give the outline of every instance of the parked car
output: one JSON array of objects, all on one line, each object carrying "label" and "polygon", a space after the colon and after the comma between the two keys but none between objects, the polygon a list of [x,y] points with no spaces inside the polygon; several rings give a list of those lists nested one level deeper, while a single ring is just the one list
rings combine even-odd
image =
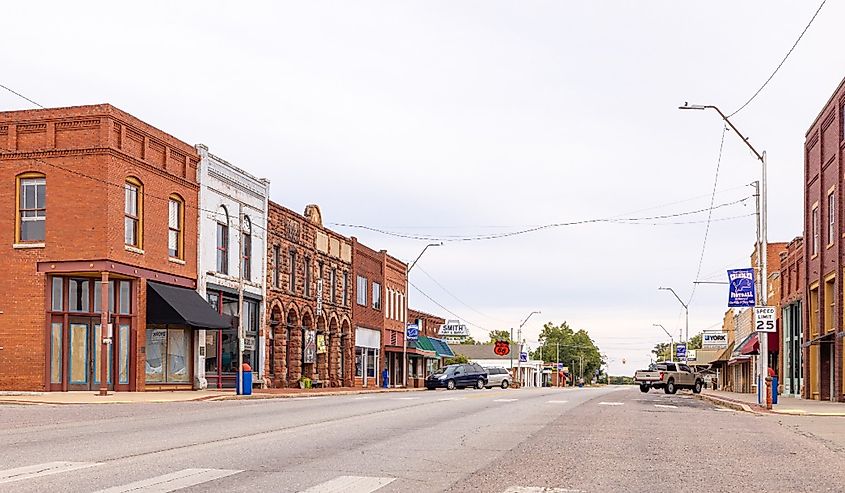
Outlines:
[{"label": "parked car", "polygon": [[700,393],[704,385],[704,381],[702,377],[685,364],[672,362],[663,362],[650,365],[649,370],[638,370],[635,374],[634,378],[635,382],[639,384],[641,392],[646,393],[652,388],[659,389],[663,389],[666,394],[675,394],[678,389],[691,389],[695,394]]},{"label": "parked car", "polygon": [[480,389],[484,388],[487,384],[488,380],[488,374],[486,370],[478,364],[472,363],[449,365],[439,369],[425,379],[425,385],[428,390],[432,390],[436,388],[445,388],[451,390],[458,388],[474,387]]},{"label": "parked car", "polygon": [[510,384],[511,377],[510,373],[507,369],[498,367],[494,367],[490,368],[487,368],[488,379],[486,387],[488,389],[499,385],[502,389],[507,389]]}]

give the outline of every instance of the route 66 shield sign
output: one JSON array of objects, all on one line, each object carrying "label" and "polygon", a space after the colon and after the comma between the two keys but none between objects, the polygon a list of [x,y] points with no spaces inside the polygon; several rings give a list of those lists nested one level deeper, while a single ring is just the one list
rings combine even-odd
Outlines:
[{"label": "route 66 shield sign", "polygon": [[510,345],[507,341],[497,340],[494,344],[494,354],[501,356],[507,356],[510,352]]}]

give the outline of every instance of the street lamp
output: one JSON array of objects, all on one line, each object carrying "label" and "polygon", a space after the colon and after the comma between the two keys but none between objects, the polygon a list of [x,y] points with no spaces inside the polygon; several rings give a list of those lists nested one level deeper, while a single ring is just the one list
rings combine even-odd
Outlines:
[{"label": "street lamp", "polygon": [[427,244],[413,262],[407,267],[406,274],[406,296],[404,309],[403,332],[403,387],[407,387],[407,375],[408,371],[407,354],[407,341],[409,305],[409,275],[411,270],[420,259],[429,247],[433,247],[444,246],[442,241],[438,243],[431,243]]},{"label": "street lamp", "polygon": [[[689,324],[689,308],[687,304],[683,302],[681,298],[677,294],[671,287],[659,287],[658,290],[663,290],[670,291],[684,308],[685,312],[685,332],[684,339],[685,343],[688,343],[689,336],[688,332]],[[686,352],[685,354],[684,361],[687,362]]]},{"label": "street lamp", "polygon": [[[701,110],[710,109],[715,110],[724,121],[741,139],[761,163],[761,188],[760,199],[758,203],[759,227],[757,234],[757,260],[760,277],[760,297],[762,303],[756,300],[756,306],[764,306],[768,303],[767,270],[767,215],[767,160],[766,151],[758,152],[750,143],[747,137],[743,136],[724,113],[717,107],[713,105],[691,105],[686,103],[678,109],[687,110]],[[762,337],[758,333],[760,348],[759,383],[763,383],[768,374],[768,336]],[[758,391],[758,403],[762,404],[766,402],[768,407],[766,394]]]},{"label": "street lamp", "polygon": [[655,326],[659,327],[669,336],[670,340],[670,351],[669,356],[670,356],[669,360],[674,361],[673,357],[674,353],[674,339],[672,335],[665,328],[663,325],[654,323],[653,326]]},{"label": "street lamp", "polygon": [[[541,314],[541,311],[533,311],[529,313],[519,326],[517,336],[517,346],[519,353],[519,358],[517,366],[517,379],[522,387],[521,367],[521,363],[522,343],[523,345],[521,329],[534,314]],[[513,356],[511,353],[511,369],[513,369],[512,358],[513,360]]]}]

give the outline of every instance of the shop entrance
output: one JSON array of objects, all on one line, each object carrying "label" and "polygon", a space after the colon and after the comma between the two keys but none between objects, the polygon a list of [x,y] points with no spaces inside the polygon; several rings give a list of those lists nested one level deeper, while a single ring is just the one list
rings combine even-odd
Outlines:
[{"label": "shop entrance", "polygon": [[[99,389],[102,359],[101,344],[102,337],[100,320],[92,318],[74,318],[69,320],[68,369],[69,378],[68,383],[68,390],[92,390]],[[109,344],[107,360],[108,388],[114,390],[113,377],[112,353],[114,344]]]}]

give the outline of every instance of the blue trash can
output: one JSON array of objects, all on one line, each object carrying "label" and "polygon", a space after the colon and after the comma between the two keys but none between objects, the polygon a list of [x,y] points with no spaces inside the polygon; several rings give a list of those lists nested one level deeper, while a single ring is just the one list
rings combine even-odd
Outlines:
[{"label": "blue trash can", "polygon": [[386,368],[382,370],[382,387],[385,388],[389,388],[389,373],[387,369],[388,368]]},{"label": "blue trash can", "polygon": [[251,368],[248,364],[244,363],[243,368],[243,387],[241,391],[241,388],[239,374],[236,374],[236,391],[237,395],[252,395],[253,379]]},{"label": "blue trash can", "polygon": [[772,380],[772,403],[774,404],[778,404],[778,388],[779,382],[777,377],[773,377]]}]

